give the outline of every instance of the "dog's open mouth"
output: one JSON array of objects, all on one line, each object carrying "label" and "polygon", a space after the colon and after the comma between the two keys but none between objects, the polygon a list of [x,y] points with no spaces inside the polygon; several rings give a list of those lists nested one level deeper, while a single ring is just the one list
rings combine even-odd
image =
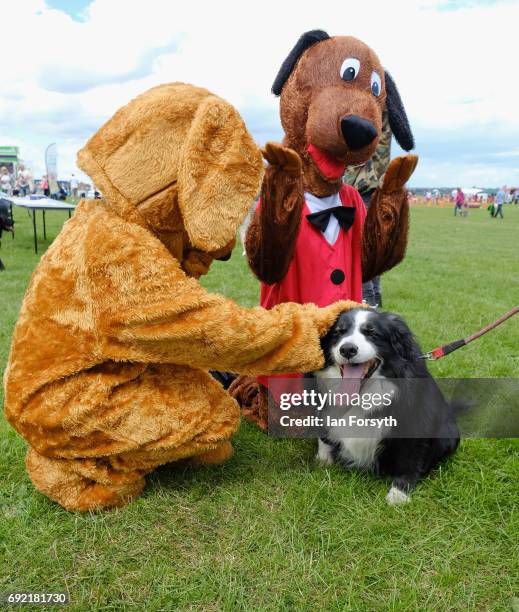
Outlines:
[{"label": "dog's open mouth", "polygon": [[344,174],[346,165],[343,161],[329,154],[310,143],[307,147],[307,151],[321,174],[326,178],[332,180],[336,180]]},{"label": "dog's open mouth", "polygon": [[338,389],[342,393],[346,393],[351,396],[351,395],[360,393],[363,383],[373,375],[381,363],[381,360],[375,357],[365,362],[357,364],[355,363],[346,363],[339,366],[340,370],[341,378],[339,386],[335,388],[336,392]]},{"label": "dog's open mouth", "polygon": [[357,364],[347,363],[340,366],[341,374],[341,378],[349,378],[366,379],[371,377],[380,364],[380,360],[376,357],[363,363]]}]

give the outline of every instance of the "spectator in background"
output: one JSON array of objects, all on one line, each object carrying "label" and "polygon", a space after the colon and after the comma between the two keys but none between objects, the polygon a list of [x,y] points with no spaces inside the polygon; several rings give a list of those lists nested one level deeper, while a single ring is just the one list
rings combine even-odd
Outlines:
[{"label": "spectator in background", "polygon": [[47,197],[51,196],[50,195],[49,183],[47,175],[43,175],[42,178],[41,185],[40,185],[44,195]]},{"label": "spectator in background", "polygon": [[505,201],[506,193],[506,186],[502,186],[498,191],[495,200],[495,207],[493,216],[495,219],[499,215],[502,219],[504,218],[503,213],[503,205]]},{"label": "spectator in background", "polygon": [[73,198],[77,199],[78,196],[79,184],[78,180],[74,174],[71,175],[70,184],[71,194]]},{"label": "spectator in background", "polygon": [[462,209],[465,203],[465,196],[461,188],[458,187],[456,191],[455,205],[454,210],[454,215],[456,216],[459,211],[461,216]]},{"label": "spectator in background", "polygon": [[21,196],[27,196],[30,191],[30,183],[31,177],[29,171],[25,168],[24,164],[20,164],[18,168],[17,177],[17,187]]},{"label": "spectator in background", "polygon": [[3,165],[0,169],[0,191],[8,196],[12,196],[12,180],[7,167]]},{"label": "spectator in background", "polygon": [[[346,168],[346,171],[343,177],[343,182],[352,186],[357,189],[368,209],[370,207],[372,194],[381,183],[390,161],[390,154],[392,133],[390,128],[387,110],[385,109],[382,116],[382,131],[379,142],[374,154],[370,160],[360,167],[351,166]],[[382,301],[380,275],[363,284],[363,301],[371,306],[376,308],[382,306]]]}]

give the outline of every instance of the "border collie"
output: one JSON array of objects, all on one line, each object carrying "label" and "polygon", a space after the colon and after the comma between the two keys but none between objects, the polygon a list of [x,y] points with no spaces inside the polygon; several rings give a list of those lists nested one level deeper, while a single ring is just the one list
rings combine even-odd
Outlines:
[{"label": "border collie", "polygon": [[[339,379],[365,394],[379,385],[393,394],[391,405],[368,409],[351,407],[341,408],[343,416],[355,413],[363,417],[375,417],[394,416],[398,424],[398,428],[382,427],[369,432],[370,437],[362,437],[365,429],[328,428],[326,437],[319,439],[317,460],[323,464],[338,463],[348,468],[355,467],[367,470],[375,475],[392,478],[392,485],[385,499],[392,505],[410,501],[410,493],[421,479],[456,450],[460,438],[455,415],[464,408],[448,404],[420,356],[420,348],[406,324],[398,315],[360,308],[344,312],[321,342],[326,360],[324,369],[313,373],[321,390]],[[353,437],[341,437],[349,434]]]}]

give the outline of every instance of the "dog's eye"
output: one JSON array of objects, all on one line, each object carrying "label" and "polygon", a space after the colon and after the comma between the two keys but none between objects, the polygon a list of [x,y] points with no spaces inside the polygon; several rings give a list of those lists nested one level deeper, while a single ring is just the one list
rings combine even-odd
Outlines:
[{"label": "dog's eye", "polygon": [[374,95],[378,97],[380,95],[381,91],[381,79],[379,75],[376,71],[373,71],[372,75],[371,76],[371,90],[373,94]]},{"label": "dog's eye", "polygon": [[365,336],[370,336],[374,335],[375,331],[373,327],[369,326],[365,327],[364,327],[362,331]]},{"label": "dog's eye", "polygon": [[356,78],[359,72],[360,68],[360,63],[358,59],[354,58],[346,58],[342,64],[340,71],[340,75],[342,79],[346,81],[350,81]]}]

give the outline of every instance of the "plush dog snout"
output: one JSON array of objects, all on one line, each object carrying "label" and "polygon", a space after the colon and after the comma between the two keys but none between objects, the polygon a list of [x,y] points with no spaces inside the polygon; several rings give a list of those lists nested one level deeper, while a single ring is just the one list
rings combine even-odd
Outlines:
[{"label": "plush dog snout", "polygon": [[344,138],[348,146],[351,150],[357,150],[366,146],[372,142],[377,135],[376,127],[369,121],[357,115],[350,115],[345,117],[341,121],[341,130]]},{"label": "plush dog snout", "polygon": [[345,343],[340,346],[339,351],[341,355],[347,359],[349,359],[355,356],[358,352],[358,348],[355,344],[351,343]]}]

